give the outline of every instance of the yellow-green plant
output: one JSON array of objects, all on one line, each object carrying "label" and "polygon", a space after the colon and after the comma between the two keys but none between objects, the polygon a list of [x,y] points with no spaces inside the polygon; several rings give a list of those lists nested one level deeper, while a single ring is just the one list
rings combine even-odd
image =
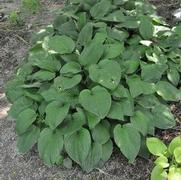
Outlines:
[{"label": "yellow-green plant", "polygon": [[155,166],[152,171],[151,176],[151,180],[180,180],[181,178],[181,136],[178,136],[172,140],[168,147],[160,140],[157,138],[147,138],[146,144],[151,154],[152,154],[158,157],[154,163],[155,163]]}]

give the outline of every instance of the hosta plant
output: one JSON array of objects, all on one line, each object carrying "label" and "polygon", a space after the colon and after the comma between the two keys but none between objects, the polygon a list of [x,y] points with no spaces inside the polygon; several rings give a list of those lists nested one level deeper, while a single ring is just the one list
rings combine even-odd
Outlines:
[{"label": "hosta plant", "polygon": [[32,46],[23,64],[19,68],[15,77],[7,83],[6,94],[12,105],[10,115],[16,119],[16,131],[18,135],[18,147],[20,152],[24,153],[31,149],[33,145],[37,143],[39,155],[47,165],[60,164],[70,165],[72,160],[81,166],[83,170],[88,172],[95,168],[102,166],[111,156],[113,149],[113,144],[117,145],[124,156],[133,163],[138,154],[144,155],[146,135],[154,135],[156,128],[167,129],[175,126],[175,120],[167,104],[171,102],[181,100],[180,82],[181,64],[181,27],[170,28],[161,18],[155,15],[154,9],[147,1],[137,0],[70,0],[57,16],[52,24],[32,36]]},{"label": "hosta plant", "polygon": [[177,136],[179,137],[175,137],[171,142],[168,147],[160,140],[157,138],[148,138],[146,142],[148,148],[150,152],[151,153],[156,156],[158,157],[155,161],[155,166],[152,171],[151,176],[151,180],[180,180],[181,178],[181,136]]}]

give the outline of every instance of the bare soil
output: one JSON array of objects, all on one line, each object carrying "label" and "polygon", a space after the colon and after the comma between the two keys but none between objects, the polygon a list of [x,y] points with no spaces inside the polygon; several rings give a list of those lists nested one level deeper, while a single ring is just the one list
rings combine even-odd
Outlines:
[{"label": "bare soil", "polygon": [[[145,180],[149,179],[149,175],[152,164],[152,160],[147,160],[140,158],[137,159],[134,165],[128,164],[127,160],[123,157],[119,151],[116,149],[111,158],[101,170],[94,171],[89,174],[84,174],[78,166],[74,165],[72,169],[68,169],[58,166],[49,167],[45,166],[38,156],[38,154],[35,147],[31,152],[24,155],[19,154],[16,147],[16,135],[14,129],[15,124],[14,120],[7,116],[7,112],[9,109],[10,105],[7,101],[4,94],[4,87],[7,81],[13,74],[18,66],[23,60],[30,46],[29,41],[32,33],[46,24],[49,24],[53,18],[56,12],[62,5],[63,0],[42,0],[42,7],[41,11],[33,15],[26,16],[24,25],[20,27],[10,25],[6,19],[2,20],[0,19],[0,180]],[[151,0],[158,8],[158,14],[162,15],[170,24],[175,23],[172,14],[173,11],[178,8],[181,3],[181,0]],[[0,0],[0,17],[2,12],[5,16],[14,10],[18,10],[20,4],[20,0]],[[180,132],[180,124],[177,128],[170,131],[165,131],[159,132],[163,139],[167,140],[171,137]],[[172,110],[176,117],[180,119],[181,113],[181,105],[177,104],[172,106]]]}]

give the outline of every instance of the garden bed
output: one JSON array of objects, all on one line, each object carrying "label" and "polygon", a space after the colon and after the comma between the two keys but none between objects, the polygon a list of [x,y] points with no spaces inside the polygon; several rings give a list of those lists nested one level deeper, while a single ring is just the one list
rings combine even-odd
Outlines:
[{"label": "garden bed", "polygon": [[[59,1],[42,0],[43,7],[41,11],[34,15],[26,17],[26,23],[20,27],[16,27],[10,26],[6,19],[0,23],[0,150],[0,179],[5,180],[9,179],[16,180],[54,180],[59,179],[63,180],[78,179],[88,180],[95,179],[110,180],[114,179],[125,180],[144,180],[148,179],[150,171],[153,162],[138,157],[134,165],[130,165],[117,149],[111,158],[101,170],[93,172],[89,174],[84,174],[77,165],[70,170],[62,167],[49,167],[45,166],[38,156],[36,150],[33,150],[29,153],[25,155],[20,155],[17,150],[16,145],[16,135],[14,131],[15,122],[9,117],[7,117],[7,112],[10,106],[4,96],[4,87],[6,82],[12,75],[17,67],[21,62],[25,56],[29,46],[29,40],[32,32],[51,22],[54,12],[63,4]],[[151,0],[154,4],[158,6],[158,13],[164,17],[171,24],[175,23],[172,14],[173,11],[178,8],[179,0],[163,0],[161,1]],[[180,127],[179,121],[181,114],[181,105],[177,104],[172,106],[173,112],[178,120],[178,126],[174,129],[167,131],[157,132],[164,139],[169,141],[171,137],[175,136],[176,134],[180,133]],[[6,15],[11,11],[16,9],[19,5],[18,1],[15,3],[0,0],[0,12],[2,11]]]}]

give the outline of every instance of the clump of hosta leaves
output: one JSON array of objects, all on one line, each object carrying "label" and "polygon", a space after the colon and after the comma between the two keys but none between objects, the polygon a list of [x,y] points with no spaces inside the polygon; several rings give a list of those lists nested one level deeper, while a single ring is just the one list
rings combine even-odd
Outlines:
[{"label": "clump of hosta leaves", "polygon": [[151,180],[180,180],[181,178],[181,136],[177,136],[179,137],[175,137],[170,143],[168,147],[160,140],[157,138],[148,138],[146,142],[148,148],[150,152],[151,153],[156,156],[158,157],[155,161],[155,166],[152,171],[151,176]]},{"label": "clump of hosta leaves", "polygon": [[83,170],[88,172],[103,165],[111,156],[113,149],[113,144],[117,145],[124,156],[132,163],[138,155],[144,155],[145,149],[145,140],[148,135],[154,135],[156,128],[167,129],[175,126],[175,120],[167,104],[171,102],[181,100],[180,82],[181,64],[181,27],[170,28],[161,18],[155,15],[154,8],[146,1],[136,0],[71,0],[60,12],[53,24],[48,26],[33,36],[32,40],[33,44],[23,65],[17,70],[17,76],[7,84],[6,95],[12,104],[10,115],[16,119],[16,131],[18,135],[18,148],[23,154],[31,149],[33,145],[37,143],[39,155],[47,165],[62,163],[66,166],[70,166],[72,160],[81,166]]}]

